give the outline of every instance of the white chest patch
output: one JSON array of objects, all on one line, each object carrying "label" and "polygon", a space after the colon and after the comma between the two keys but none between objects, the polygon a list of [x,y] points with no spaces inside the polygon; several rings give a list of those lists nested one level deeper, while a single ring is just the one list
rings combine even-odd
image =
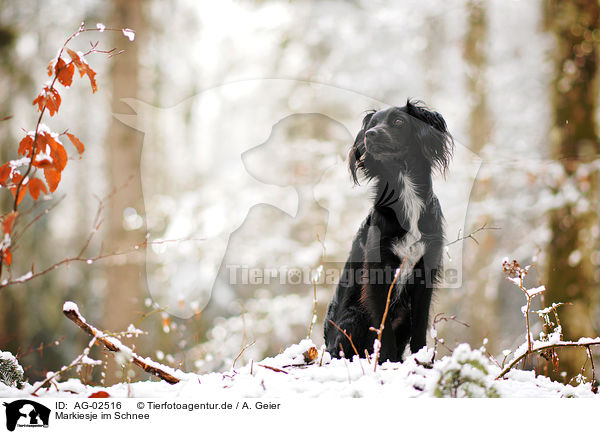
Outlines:
[{"label": "white chest patch", "polygon": [[421,234],[418,227],[418,222],[424,207],[423,200],[418,196],[415,184],[409,176],[401,173],[399,180],[403,187],[399,197],[400,201],[403,205],[405,219],[410,227],[406,228],[408,232],[402,241],[405,247],[409,247],[421,239]]},{"label": "white chest patch", "polygon": [[421,234],[418,227],[418,222],[424,207],[424,203],[418,195],[414,182],[408,175],[400,174],[400,182],[403,186],[399,199],[403,206],[405,214],[405,220],[410,224],[404,237],[392,247],[393,251],[399,258],[402,261],[407,257],[398,280],[400,284],[405,284],[416,264],[423,256],[425,251],[425,244],[421,241]]}]

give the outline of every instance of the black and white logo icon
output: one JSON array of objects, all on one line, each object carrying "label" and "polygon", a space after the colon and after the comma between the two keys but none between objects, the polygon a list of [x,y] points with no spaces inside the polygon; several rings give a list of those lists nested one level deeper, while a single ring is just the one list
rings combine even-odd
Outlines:
[{"label": "black and white logo icon", "polygon": [[24,399],[20,400],[17,400],[10,403],[4,403],[6,415],[6,426],[9,431],[14,431],[16,427],[48,427],[51,410],[45,406],[37,402],[29,400]]}]

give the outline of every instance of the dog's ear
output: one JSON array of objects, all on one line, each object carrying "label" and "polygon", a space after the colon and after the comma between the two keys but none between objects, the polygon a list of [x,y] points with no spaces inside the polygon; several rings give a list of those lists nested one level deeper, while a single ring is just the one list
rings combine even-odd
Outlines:
[{"label": "dog's ear", "polygon": [[454,150],[454,142],[452,137],[448,131],[446,123],[442,115],[437,112],[429,110],[418,102],[412,102],[409,100],[406,105],[407,111],[415,120],[417,141],[421,148],[424,156],[429,162],[432,168],[444,173],[448,167]]},{"label": "dog's ear", "polygon": [[355,184],[359,185],[358,174],[358,169],[364,169],[362,158],[366,151],[364,143],[364,135],[368,125],[373,115],[377,111],[373,110],[368,112],[363,119],[362,126],[355,139],[354,143],[349,152],[348,162],[350,173]]}]

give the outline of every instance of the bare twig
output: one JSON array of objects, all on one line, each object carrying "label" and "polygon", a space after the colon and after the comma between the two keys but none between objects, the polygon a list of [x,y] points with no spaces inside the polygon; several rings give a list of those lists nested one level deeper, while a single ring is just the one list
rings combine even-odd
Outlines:
[{"label": "bare twig", "polygon": [[317,296],[317,283],[323,270],[324,265],[326,260],[326,250],[324,242],[320,238],[319,234],[317,233],[316,237],[318,241],[322,247],[322,255],[321,260],[317,269],[317,272],[315,276],[313,276],[313,310],[311,320],[309,327],[308,335],[308,339],[311,339],[312,329],[317,320],[317,307],[318,303]]},{"label": "bare twig", "polygon": [[96,342],[96,337],[93,337],[87,346],[81,354],[72,361],[69,365],[62,367],[59,371],[47,376],[45,380],[40,383],[30,394],[37,396],[36,392],[46,385],[52,384],[52,381],[60,377],[64,373],[69,370],[77,366],[90,365],[85,360],[90,350]]},{"label": "bare twig", "polygon": [[470,325],[464,322],[457,319],[456,316],[457,315],[445,316],[446,314],[442,312],[435,315],[433,322],[434,325],[440,323],[438,322],[447,321],[453,321],[466,327],[470,327]]},{"label": "bare twig", "polygon": [[356,347],[354,343],[353,342],[351,335],[347,334],[346,330],[345,329],[341,329],[334,321],[330,320],[328,321],[346,337],[349,341],[356,355],[360,356]]},{"label": "bare twig", "polygon": [[592,384],[593,384],[597,381],[596,378],[595,368],[594,364],[593,355],[591,351],[591,348],[588,344],[586,347],[586,351],[588,356],[591,363],[592,373]]},{"label": "bare twig", "polygon": [[530,353],[532,349],[531,331],[529,317],[531,302],[533,298],[545,290],[542,286],[538,292],[531,292],[531,290],[527,290],[524,285],[524,279],[528,272],[529,266],[525,267],[521,267],[517,260],[510,261],[506,260],[502,264],[506,279],[520,288],[526,298],[526,302],[525,311],[523,311],[526,321],[527,345],[527,353]]},{"label": "bare twig", "polygon": [[55,347],[60,345],[65,338],[64,335],[50,343],[46,344],[42,342],[36,347],[34,347],[31,344],[26,350],[22,350],[20,347],[17,351],[16,356],[19,360],[26,357],[34,352],[38,353],[40,357],[43,357],[43,353],[46,348]]},{"label": "bare twig", "polygon": [[437,348],[438,344],[443,345],[448,351],[453,352],[450,348],[444,344],[444,339],[437,337],[437,327],[436,329],[437,324],[443,321],[453,321],[466,327],[470,327],[469,324],[456,319],[456,315],[448,316],[447,317],[445,313],[441,312],[435,315],[432,323],[432,328],[434,332],[434,337],[433,335],[434,343],[434,352],[432,362],[435,358],[437,354]]},{"label": "bare twig", "polygon": [[406,255],[403,260],[396,272],[393,280],[389,287],[386,302],[385,308],[379,329],[375,330],[377,333],[377,340],[379,343],[379,347],[375,354],[374,371],[375,373],[378,364],[380,353],[380,347],[382,343],[382,336],[389,309],[390,302],[393,289],[396,282],[409,255]]},{"label": "bare twig", "polygon": [[257,364],[258,366],[271,370],[275,372],[279,372],[281,373],[288,374],[290,373],[282,369],[266,365],[261,364]]},{"label": "bare twig", "polygon": [[449,246],[457,243],[466,239],[472,239],[475,243],[479,245],[479,243],[475,237],[473,236],[479,232],[486,230],[499,230],[502,228],[494,227],[487,227],[487,222],[482,225],[482,226],[465,236],[461,236],[461,231],[459,230],[458,236],[456,240],[453,241],[446,244],[446,246]]},{"label": "bare twig", "polygon": [[308,339],[311,339],[311,336],[313,327],[317,320],[317,277],[313,278],[313,310],[310,324],[308,334]]},{"label": "bare twig", "polygon": [[250,347],[256,343],[256,341],[254,341],[244,346],[241,350],[237,356],[234,360],[232,366],[232,371],[235,367],[235,365],[237,361],[242,355],[246,349]]},{"label": "bare twig", "polygon": [[[95,235],[98,233],[103,222],[102,218],[102,214],[108,202],[123,189],[126,188],[133,179],[132,175],[123,185],[115,187],[108,195],[101,199],[96,197],[98,204],[97,212],[94,218],[90,232],[85,242],[76,256],[68,257],[38,272],[34,272],[34,266],[31,267],[31,272],[24,276],[13,279],[6,279],[0,283],[0,290],[8,286],[15,284],[22,284],[29,281],[46,274],[64,265],[68,265],[72,262],[84,262],[91,264],[97,261],[109,258],[133,253],[147,247],[147,246],[186,241],[200,241],[203,239],[197,238],[193,238],[166,240],[151,240],[145,239],[141,242],[125,250],[103,253],[103,246],[97,255],[88,256],[84,256],[90,245]],[[26,226],[21,230],[20,234],[23,234],[28,227],[48,212],[56,205],[52,205],[37,216]]]},{"label": "bare twig", "polygon": [[2,281],[0,284],[0,290],[8,286],[16,284],[22,284],[36,278],[46,274],[62,266],[67,265],[72,262],[86,262],[88,265],[103,259],[125,255],[135,252],[150,245],[165,244],[163,243],[174,242],[189,241],[193,239],[186,239],[184,240],[167,240],[153,241],[145,240],[138,244],[137,244],[130,248],[120,251],[116,251],[104,254],[99,254],[94,256],[86,257],[75,256],[66,258],[52,265],[41,271],[34,273],[28,273],[27,275],[14,279]]},{"label": "bare twig", "polygon": [[[345,336],[349,341],[355,353],[359,358],[359,364],[360,362],[360,356],[356,347],[354,343],[353,344],[352,336],[347,333],[345,329],[341,329],[336,323],[331,320],[328,321]],[[360,364],[363,374],[365,373],[362,364]],[[368,354],[367,352],[367,359],[369,362]]]},{"label": "bare twig", "polygon": [[[21,237],[30,227],[55,208],[63,201],[66,196],[63,195],[49,206],[37,215],[21,229],[18,231],[14,230],[12,238],[16,240],[11,246],[11,250],[14,254],[18,247],[18,241]],[[21,213],[20,216],[23,217],[26,213]],[[37,205],[39,202],[34,203]]]},{"label": "bare twig", "polygon": [[72,321],[83,330],[91,336],[95,338],[109,350],[116,353],[120,352],[127,355],[131,359],[132,363],[143,369],[145,371],[162,379],[171,384],[179,383],[180,379],[166,371],[166,367],[146,358],[142,359],[130,348],[121,343],[117,338],[110,336],[87,323],[85,319],[81,315],[77,307],[74,303],[65,303],[63,310],[64,315]]}]

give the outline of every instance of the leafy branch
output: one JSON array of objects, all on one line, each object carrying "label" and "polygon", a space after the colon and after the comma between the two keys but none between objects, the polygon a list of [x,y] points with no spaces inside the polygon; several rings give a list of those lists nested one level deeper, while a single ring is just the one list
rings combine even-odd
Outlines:
[{"label": "leafy branch", "polygon": [[[61,181],[61,175],[67,164],[69,157],[59,137],[65,134],[80,155],[86,150],[84,144],[74,135],[67,130],[60,135],[51,131],[42,121],[47,112],[52,118],[60,109],[61,97],[57,88],[57,82],[68,89],[72,84],[76,68],[82,78],[85,74],[90,82],[94,94],[97,90],[96,73],[84,58],[90,54],[95,53],[106,54],[111,57],[122,52],[115,53],[115,49],[100,51],[98,42],[90,43],[90,49],[84,53],[71,50],[68,46],[71,41],[84,32],[120,31],[133,42],[136,33],[129,29],[107,28],[99,23],[96,28],[86,28],[83,22],[77,31],[67,38],[61,47],[56,57],[48,64],[47,71],[51,80],[44,85],[41,91],[33,101],[39,113],[34,130],[25,133],[25,137],[20,141],[17,154],[22,158],[7,162],[0,166],[0,186],[10,190],[14,198],[11,212],[1,217],[0,264],[0,278],[5,264],[10,267],[12,263],[12,254],[20,236],[43,215],[39,215],[31,221],[19,232],[12,232],[19,220],[19,206],[28,191],[33,201],[37,202],[41,195],[55,192]],[[7,279],[0,287],[19,281]],[[38,170],[42,171],[44,180],[35,176]],[[71,258],[62,262],[67,263],[75,259]],[[21,166],[25,166],[24,173],[21,173]]]}]

